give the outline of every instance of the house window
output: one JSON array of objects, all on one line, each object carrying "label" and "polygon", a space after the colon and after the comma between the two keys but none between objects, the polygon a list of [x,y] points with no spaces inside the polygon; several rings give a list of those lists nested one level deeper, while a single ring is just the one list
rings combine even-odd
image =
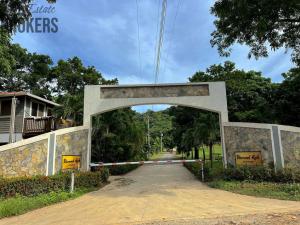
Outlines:
[{"label": "house window", "polygon": [[0,101],[0,116],[10,116],[11,112],[11,108],[12,102],[11,100],[4,100]]},{"label": "house window", "polygon": [[47,116],[52,116],[52,110],[53,109],[49,108],[47,110]]},{"label": "house window", "polygon": [[32,102],[31,107],[31,116],[38,117],[42,117],[44,116],[44,112],[45,106],[46,105],[42,104],[36,102]]},{"label": "house window", "polygon": [[37,116],[38,109],[38,105],[40,104],[33,102],[32,103],[31,116]]},{"label": "house window", "polygon": [[44,107],[45,109],[44,105],[39,104],[38,111],[38,116],[40,117],[44,116]]}]

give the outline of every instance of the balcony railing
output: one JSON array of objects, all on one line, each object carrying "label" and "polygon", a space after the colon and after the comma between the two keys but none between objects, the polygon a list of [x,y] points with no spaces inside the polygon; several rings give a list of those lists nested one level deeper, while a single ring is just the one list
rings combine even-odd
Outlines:
[{"label": "balcony railing", "polygon": [[56,125],[55,118],[53,117],[49,117],[33,118],[29,117],[31,118],[24,118],[24,119],[23,138],[27,138],[31,137],[56,130]]}]

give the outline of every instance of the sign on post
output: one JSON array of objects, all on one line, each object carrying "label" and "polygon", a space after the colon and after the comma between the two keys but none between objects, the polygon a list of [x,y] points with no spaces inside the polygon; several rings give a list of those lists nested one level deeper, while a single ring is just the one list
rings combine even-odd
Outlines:
[{"label": "sign on post", "polygon": [[62,158],[62,170],[73,169],[78,169],[80,168],[81,156],[77,155],[63,155]]},{"label": "sign on post", "polygon": [[249,166],[253,166],[262,165],[262,159],[261,152],[259,151],[249,151],[247,152],[236,152],[235,155],[235,160],[236,166],[245,166],[245,165]]}]

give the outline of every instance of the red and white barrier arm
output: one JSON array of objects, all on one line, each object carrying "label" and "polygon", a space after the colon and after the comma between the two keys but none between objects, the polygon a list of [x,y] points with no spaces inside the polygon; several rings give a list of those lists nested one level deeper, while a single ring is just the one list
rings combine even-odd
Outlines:
[{"label": "red and white barrier arm", "polygon": [[124,162],[106,163],[101,163],[103,162],[95,163],[90,163],[91,168],[92,167],[105,166],[109,166],[126,165],[132,165],[137,164],[141,165],[146,164],[174,164],[178,163],[193,162],[197,162],[202,163],[202,160],[198,159],[200,160],[167,160],[149,161],[144,161],[128,162]]}]

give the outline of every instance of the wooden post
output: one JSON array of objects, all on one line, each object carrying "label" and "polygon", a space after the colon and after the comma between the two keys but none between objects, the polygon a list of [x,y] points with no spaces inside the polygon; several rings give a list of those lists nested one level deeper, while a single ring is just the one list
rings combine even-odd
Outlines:
[{"label": "wooden post", "polygon": [[16,104],[17,100],[14,95],[14,97],[12,99],[11,110],[10,125],[9,142],[10,143],[16,142],[15,141],[15,135],[14,137],[15,131],[15,124]]}]

